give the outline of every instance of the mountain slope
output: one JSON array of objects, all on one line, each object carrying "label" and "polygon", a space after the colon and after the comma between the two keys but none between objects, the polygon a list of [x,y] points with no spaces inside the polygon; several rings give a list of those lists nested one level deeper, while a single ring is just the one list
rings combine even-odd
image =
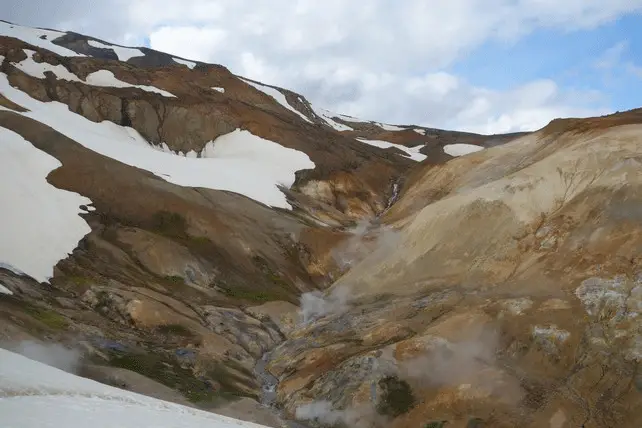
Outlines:
[{"label": "mountain slope", "polygon": [[557,120],[535,133],[490,136],[368,121],[329,112],[293,92],[235,75],[222,66],[196,62],[147,49],[118,46],[85,35],[27,28],[0,21],[0,147],[3,171],[0,195],[7,220],[0,227],[0,343],[55,341],[80,350],[84,357],[78,374],[125,389],[272,426],[435,427],[447,420],[448,426],[639,426],[639,337],[640,165],[642,117],[639,110],[598,118]]},{"label": "mountain slope", "polygon": [[[291,337],[273,352],[270,369],[281,378],[281,398],[293,414],[312,400],[331,400],[332,406],[346,420],[355,412],[366,418],[365,426],[375,423],[373,405],[382,392],[382,379],[392,375],[411,386],[414,395],[409,409],[388,426],[403,427],[444,420],[457,427],[478,419],[491,426],[639,426],[642,401],[637,367],[642,356],[639,338],[642,326],[640,316],[642,225],[639,206],[642,201],[642,117],[638,110],[605,117],[552,123],[541,131],[506,144],[431,168],[424,168],[381,219],[391,227],[376,245],[326,292],[316,321],[292,332]],[[342,394],[328,397],[325,392],[342,384]],[[367,393],[372,387],[380,391],[375,395]],[[314,336],[314,345],[304,341]]]}]

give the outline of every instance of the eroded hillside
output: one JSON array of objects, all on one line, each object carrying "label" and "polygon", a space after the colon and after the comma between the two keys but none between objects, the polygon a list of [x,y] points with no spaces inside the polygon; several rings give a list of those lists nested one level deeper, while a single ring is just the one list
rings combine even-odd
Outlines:
[{"label": "eroded hillside", "polygon": [[[638,293],[640,288],[640,168],[642,145],[639,110],[596,119],[558,120],[534,134],[487,136],[365,121],[325,111],[293,92],[236,76],[222,66],[194,62],[147,49],[120,47],[82,35],[27,28],[0,22],[0,147],[4,173],[0,189],[5,216],[0,253],[0,346],[12,348],[45,341],[77,349],[77,373],[114,386],[276,427],[291,419],[310,426],[386,427],[495,426],[640,426]],[[278,412],[258,404],[275,402]],[[261,387],[276,386],[275,396]]]}]

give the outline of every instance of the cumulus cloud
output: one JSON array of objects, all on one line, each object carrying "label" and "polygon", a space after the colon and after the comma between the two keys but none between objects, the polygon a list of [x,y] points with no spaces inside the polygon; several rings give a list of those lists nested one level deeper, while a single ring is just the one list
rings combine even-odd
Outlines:
[{"label": "cumulus cloud", "polygon": [[[122,44],[148,40],[152,48],[192,59],[223,64],[237,74],[300,92],[315,104],[340,113],[389,123],[414,124],[490,132],[503,132],[538,128],[555,116],[580,116],[603,113],[602,109],[585,108],[581,98],[587,95],[565,91],[551,82],[533,82],[505,91],[493,91],[472,85],[448,71],[450,66],[487,42],[514,43],[537,29],[550,28],[568,31],[588,29],[610,22],[623,14],[642,11],[642,0],[592,0],[560,2],[551,0],[453,0],[443,1],[407,0],[402,5],[386,0],[372,0],[361,2],[297,0],[250,1],[190,0],[168,5],[157,0],[87,2],[83,4],[69,0],[55,2],[7,0],[4,6],[5,18],[22,23],[76,30]],[[546,85],[544,93],[536,91]]]}]

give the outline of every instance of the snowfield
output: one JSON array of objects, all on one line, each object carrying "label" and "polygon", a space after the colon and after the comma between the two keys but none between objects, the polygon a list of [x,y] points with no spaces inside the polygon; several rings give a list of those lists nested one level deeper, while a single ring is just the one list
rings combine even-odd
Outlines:
[{"label": "snowfield", "polygon": [[79,206],[93,203],[89,199],[72,192],[59,189],[48,183],[46,178],[49,173],[62,165],[58,160],[35,147],[18,134],[0,126],[0,157],[2,164],[0,171],[0,199],[11,202],[3,205],[0,226],[0,262],[4,265],[12,266],[43,283],[53,276],[53,266],[60,260],[66,257],[77,245],[78,241],[91,231],[87,223],[77,214],[81,213]]},{"label": "snowfield", "polygon": [[333,120],[333,117],[337,117],[339,116],[327,110],[323,109],[315,109],[311,106],[316,115],[322,118],[329,126],[338,131],[351,131],[355,130],[351,127]]},{"label": "snowfield", "polygon": [[39,102],[25,93],[9,85],[6,75],[0,73],[0,93],[15,103],[29,110],[20,114],[34,119],[51,127],[89,149],[123,163],[149,171],[169,182],[186,187],[201,187],[235,192],[272,207],[291,209],[284,194],[278,189],[277,184],[290,188],[295,180],[295,172],[304,169],[314,169],[315,165],[306,154],[254,135],[248,131],[236,130],[207,144],[200,158],[195,158],[196,153],[180,156],[154,148],[133,128],[120,126],[108,121],[96,123],[70,111],[66,105],[58,102]]},{"label": "snowfield", "polygon": [[50,42],[66,34],[62,32],[25,27],[0,21],[0,35],[15,38],[23,41],[27,43],[50,51],[62,56],[84,56],[86,55],[79,54],[71,50]]},{"label": "snowfield", "polygon": [[197,64],[194,62],[186,60],[180,58],[172,57],[173,61],[177,62],[179,64],[187,66],[189,69],[193,69]]},{"label": "snowfield", "polygon": [[405,128],[394,125],[387,124],[375,122],[371,122],[374,124],[378,126],[387,131],[404,131],[407,129]]},{"label": "snowfield", "polygon": [[158,93],[166,97],[176,97],[176,96],[162,89],[147,85],[137,85],[122,81],[116,78],[112,71],[105,70],[100,70],[87,75],[86,80],[87,84],[94,86],[124,88],[129,87],[138,88],[148,92],[153,92]]},{"label": "snowfield", "polygon": [[4,428],[131,428],[265,428],[263,426],[167,402],[98,383],[94,381],[76,376],[0,348],[0,425]]},{"label": "snowfield", "polygon": [[484,147],[475,145],[460,143],[445,145],[443,149],[445,153],[451,156],[457,157],[484,150]]},{"label": "snowfield", "polygon": [[88,40],[87,43],[91,46],[96,48],[107,49],[111,49],[117,56],[119,60],[125,62],[134,57],[146,56],[143,52],[136,48],[123,47],[121,46],[104,44],[95,40]]},{"label": "snowfield", "polygon": [[274,88],[250,81],[240,77],[239,78],[243,81],[249,85],[271,97],[272,98],[285,108],[291,111],[299,116],[306,121],[312,123],[310,119],[290,105],[287,101],[286,97],[281,92]]},{"label": "snowfield", "polygon": [[129,87],[141,89],[148,92],[158,93],[167,97],[175,97],[175,95],[156,87],[147,85],[137,85],[122,81],[116,78],[112,71],[104,70],[99,70],[88,75],[84,82],[74,74],[69,71],[62,65],[52,65],[45,62],[37,62],[32,58],[36,52],[32,50],[23,49],[28,58],[18,63],[13,63],[18,69],[31,76],[41,79],[46,77],[44,73],[50,70],[59,79],[79,82],[98,87],[111,87],[124,88]]},{"label": "snowfield", "polygon": [[58,79],[81,82],[82,80],[74,74],[70,72],[62,65],[52,65],[45,62],[37,62],[33,59],[33,55],[37,52],[27,49],[23,49],[28,58],[18,63],[14,63],[12,64],[23,72],[33,77],[41,79],[47,78],[44,73],[47,71],[51,71]]},{"label": "snowfield", "polygon": [[13,295],[13,292],[7,288],[2,284],[0,282],[0,294],[11,295]]},{"label": "snowfield", "polygon": [[385,149],[393,147],[398,149],[406,153],[407,157],[413,160],[420,162],[424,160],[427,156],[421,153],[420,154],[420,149],[424,147],[424,145],[420,145],[413,147],[409,147],[380,140],[369,140],[361,138],[357,138],[357,141],[373,146]]}]

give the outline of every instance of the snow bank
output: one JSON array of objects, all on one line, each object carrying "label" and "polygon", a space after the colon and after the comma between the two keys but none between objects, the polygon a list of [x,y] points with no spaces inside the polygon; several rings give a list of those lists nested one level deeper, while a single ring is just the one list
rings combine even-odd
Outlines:
[{"label": "snow bank", "polygon": [[266,428],[259,425],[250,423],[133,393],[70,374],[0,348],[0,412],[3,426],[14,428],[79,428],[83,427],[102,428],[138,428],[143,427],[168,428]]},{"label": "snow bank", "polygon": [[186,60],[180,58],[172,57],[173,60],[179,64],[184,65],[191,69],[193,69],[197,64],[194,62]]},{"label": "snow bank", "polygon": [[44,73],[48,71],[52,72],[58,79],[81,82],[81,80],[74,74],[70,72],[62,65],[52,65],[45,62],[38,62],[34,61],[33,56],[36,52],[28,49],[23,49],[28,58],[18,63],[12,64],[17,68],[29,75],[43,80],[46,77]]},{"label": "snow bank", "polygon": [[450,144],[443,147],[444,152],[449,155],[455,157],[462,156],[479,151],[484,150],[484,147],[479,146],[475,145],[460,143]]},{"label": "snow bank", "polygon": [[307,122],[312,123],[306,116],[291,106],[287,101],[286,97],[281,92],[274,88],[263,85],[241,78],[239,78],[249,85],[271,97],[285,108],[291,111],[299,116]]},{"label": "snow bank", "polygon": [[420,145],[413,147],[409,147],[380,140],[369,140],[361,138],[357,138],[357,141],[373,146],[385,149],[388,148],[393,147],[405,152],[408,157],[413,160],[420,162],[424,160],[427,156],[419,152],[425,145]]},{"label": "snow bank", "polygon": [[353,131],[354,129],[344,124],[335,121],[332,117],[337,117],[339,116],[327,110],[323,109],[313,109],[313,110],[317,116],[321,117],[329,126],[338,131]]},{"label": "snow bank", "polygon": [[19,63],[12,63],[18,68],[25,73],[32,76],[44,80],[46,71],[51,71],[60,79],[85,83],[89,85],[101,87],[117,87],[121,88],[128,87],[132,87],[141,89],[150,92],[158,93],[167,97],[175,97],[175,95],[156,87],[145,85],[137,85],[122,81],[116,78],[112,71],[104,70],[99,70],[88,75],[84,82],[74,74],[68,71],[64,66],[60,65],[54,66],[45,62],[37,62],[32,58],[36,51],[24,49],[25,54],[29,57]]},{"label": "snow bank", "polygon": [[290,209],[285,196],[276,185],[290,187],[295,179],[295,172],[304,169],[312,169],[316,166],[305,153],[285,147],[254,135],[247,131],[237,130],[208,143],[201,158],[194,158],[195,153],[180,156],[155,149],[135,129],[120,126],[108,121],[96,123],[69,111],[67,105],[57,102],[41,102],[10,86],[5,75],[0,73],[0,92],[13,102],[29,110],[21,114],[44,123],[89,149],[123,163],[149,171],[169,182],[183,186],[225,190],[241,194],[269,206]]},{"label": "snow bank", "polygon": [[91,46],[96,48],[107,49],[111,49],[117,56],[120,61],[127,62],[130,58],[144,56],[146,55],[143,52],[136,48],[125,47],[114,45],[106,44],[99,42],[95,40],[88,40],[87,43]]},{"label": "snow bank", "polygon": [[0,21],[0,35],[15,38],[23,41],[27,43],[50,51],[62,56],[84,56],[86,55],[79,54],[71,50],[52,43],[52,41],[66,34],[62,32],[47,30],[25,27]]},{"label": "snow bank", "polygon": [[53,266],[60,260],[66,257],[77,245],[78,241],[91,231],[86,222],[78,215],[81,211],[79,206],[92,203],[89,199],[74,193],[56,188],[47,182],[46,177],[53,170],[62,165],[58,160],[36,148],[17,133],[0,127],[0,157],[2,164],[0,171],[0,200],[7,201],[2,208],[2,222],[0,222],[0,262],[14,266],[42,283],[53,276]]},{"label": "snow bank", "polygon": [[11,295],[13,295],[13,292],[7,288],[2,284],[0,282],[0,294]]},{"label": "snow bank", "polygon": [[176,96],[166,91],[152,86],[144,85],[137,85],[122,81],[116,78],[112,71],[104,70],[99,70],[88,75],[86,79],[87,84],[102,87],[115,87],[119,88],[132,87],[141,89],[150,92],[158,93],[166,97],[174,97]]},{"label": "snow bank", "polygon": [[385,123],[371,122],[378,126],[387,131],[403,131],[407,129],[405,128],[394,125],[384,124]]}]

